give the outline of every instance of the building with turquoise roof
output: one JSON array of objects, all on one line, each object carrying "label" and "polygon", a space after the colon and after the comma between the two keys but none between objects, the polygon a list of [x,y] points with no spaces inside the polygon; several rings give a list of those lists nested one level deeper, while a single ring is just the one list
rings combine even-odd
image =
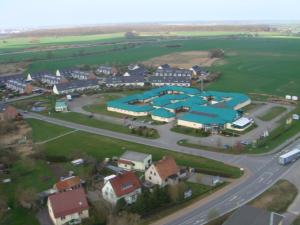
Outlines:
[{"label": "building with turquoise roof", "polygon": [[177,119],[177,125],[199,129],[217,128],[231,128],[229,129],[237,128],[237,126],[232,126],[233,123],[238,120],[239,129],[243,129],[250,124],[241,124],[245,121],[251,121],[249,120],[240,120],[241,116],[239,110],[245,106],[251,103],[250,98],[246,95],[239,93],[231,93],[215,91],[208,91],[202,92],[195,88],[190,88],[178,86],[163,86],[138,94],[127,96],[107,103],[107,110],[133,116],[151,116],[153,120],[168,122]]}]

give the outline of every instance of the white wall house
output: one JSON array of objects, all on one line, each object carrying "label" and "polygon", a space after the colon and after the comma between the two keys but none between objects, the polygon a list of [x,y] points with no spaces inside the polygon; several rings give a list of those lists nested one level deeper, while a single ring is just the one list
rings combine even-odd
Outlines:
[{"label": "white wall house", "polygon": [[126,170],[132,170],[145,171],[152,163],[152,155],[148,154],[145,154],[137,152],[129,151],[127,151],[119,158],[118,163],[118,167],[122,168]]},{"label": "white wall house", "polygon": [[111,107],[107,107],[107,110],[110,111],[119,113],[128,115],[133,116],[146,116],[150,113],[147,111],[143,112],[142,110],[142,112],[138,112],[126,110],[118,108]]},{"label": "white wall house", "polygon": [[123,199],[127,202],[126,203],[130,204],[134,203],[137,199],[138,195],[141,194],[141,184],[139,180],[134,173],[130,171],[126,171],[125,173],[119,174],[115,176],[109,176],[108,179],[104,179],[105,181],[104,185],[102,189],[102,195],[104,199],[114,205],[119,201],[117,200]]},{"label": "white wall house", "polygon": [[168,184],[172,185],[173,184],[178,182],[179,169],[175,161],[172,157],[168,156],[165,156],[164,158],[153,164],[146,170],[145,175],[145,180],[153,184],[158,185],[162,187]]}]

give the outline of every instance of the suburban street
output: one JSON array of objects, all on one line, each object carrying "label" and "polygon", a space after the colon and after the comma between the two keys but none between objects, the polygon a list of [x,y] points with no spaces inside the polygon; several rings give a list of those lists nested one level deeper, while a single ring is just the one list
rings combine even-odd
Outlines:
[{"label": "suburban street", "polygon": [[161,224],[174,225],[205,224],[207,221],[207,216],[210,210],[216,210],[220,216],[248,202],[263,192],[278,180],[288,173],[290,169],[300,164],[300,162],[287,166],[282,166],[277,163],[278,156],[290,150],[295,146],[300,144],[299,134],[291,139],[288,140],[276,149],[274,154],[266,154],[261,156],[241,155],[235,155],[225,154],[190,148],[179,146],[175,143],[171,143],[167,141],[161,141],[161,139],[153,140],[143,138],[110,131],[98,128],[91,127],[75,123],[69,122],[33,113],[26,113],[23,117],[38,119],[47,122],[90,133],[115,138],[122,140],[151,146],[203,157],[213,159],[244,168],[247,172],[244,178],[237,182],[224,188],[221,192],[208,197],[209,201],[202,200],[173,215],[171,215],[153,224],[156,225]]}]

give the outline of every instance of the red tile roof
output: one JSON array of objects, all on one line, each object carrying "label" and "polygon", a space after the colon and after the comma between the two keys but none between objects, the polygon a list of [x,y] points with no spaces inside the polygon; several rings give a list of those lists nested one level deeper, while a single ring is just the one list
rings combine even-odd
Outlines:
[{"label": "red tile roof", "polygon": [[174,159],[170,156],[164,156],[162,159],[155,163],[155,166],[157,171],[159,175],[163,180],[171,176],[172,175],[177,174],[179,171],[179,169]]},{"label": "red tile roof", "polygon": [[82,212],[83,210],[87,210],[89,208],[85,192],[82,187],[78,189],[65,192],[63,192],[49,196],[49,200],[51,204],[53,212],[55,218],[63,217],[72,214]]},{"label": "red tile roof", "polygon": [[77,176],[73,176],[71,177],[70,177],[58,182],[55,184],[55,188],[59,191],[63,191],[67,189],[71,189],[73,187],[77,186],[81,184],[81,181],[79,177]]},{"label": "red tile roof", "polygon": [[132,171],[128,171],[121,174],[119,174],[115,177],[109,180],[114,190],[115,194],[119,197],[130,193],[136,190],[137,189],[141,188],[141,184],[139,179],[137,177]]}]

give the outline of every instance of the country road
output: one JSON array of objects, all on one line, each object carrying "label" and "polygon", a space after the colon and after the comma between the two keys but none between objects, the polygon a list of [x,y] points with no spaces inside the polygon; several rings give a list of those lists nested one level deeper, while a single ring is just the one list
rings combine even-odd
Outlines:
[{"label": "country road", "polygon": [[244,155],[232,155],[207,151],[179,146],[175,143],[164,142],[160,139],[156,140],[152,140],[125,134],[110,131],[98,128],[91,127],[83,125],[33,113],[25,113],[24,118],[32,118],[86,132],[105,136],[132,142],[184,153],[213,159],[244,168],[248,172],[246,177],[224,189],[221,193],[217,193],[207,197],[210,200],[204,199],[190,206],[160,220],[154,223],[156,225],[201,225],[207,223],[207,216],[211,209],[217,210],[218,214],[222,215],[248,202],[263,192],[278,180],[282,178],[286,174],[295,166],[300,163],[300,161],[288,166],[282,166],[277,163],[278,156],[284,152],[288,151],[295,146],[300,144],[299,134],[286,142],[277,148],[278,152],[271,154],[258,156]]}]

